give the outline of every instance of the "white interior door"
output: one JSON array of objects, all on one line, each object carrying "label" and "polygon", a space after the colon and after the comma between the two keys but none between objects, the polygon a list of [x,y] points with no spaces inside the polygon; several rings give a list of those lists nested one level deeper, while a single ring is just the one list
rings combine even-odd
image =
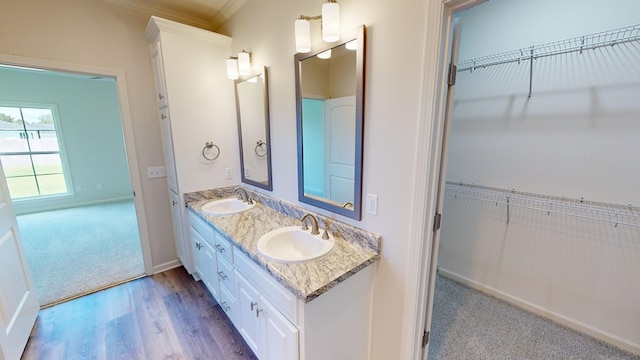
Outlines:
[{"label": "white interior door", "polygon": [[31,278],[29,269],[25,258],[15,214],[12,205],[4,173],[0,164],[0,360],[19,360],[25,347],[39,310],[39,302]]},{"label": "white interior door", "polygon": [[[448,147],[449,134],[451,125],[454,100],[454,95],[455,75],[458,59],[460,37],[461,25],[461,20],[456,17],[452,21],[453,33],[451,46],[450,63],[450,73],[447,94],[441,153],[438,181],[438,191],[436,203],[436,214],[441,216],[443,207]],[[429,277],[426,308],[425,328],[425,339],[428,340],[428,335],[430,331],[434,298],[438,251],[440,235],[439,225],[434,227],[433,240],[433,245],[430,262]],[[424,347],[422,356],[423,360],[428,358],[428,342],[423,340]]]},{"label": "white interior door", "polygon": [[325,100],[325,187],[324,191],[325,197],[340,203],[353,202],[354,198],[355,154],[355,131],[356,107],[355,96],[349,96]]}]

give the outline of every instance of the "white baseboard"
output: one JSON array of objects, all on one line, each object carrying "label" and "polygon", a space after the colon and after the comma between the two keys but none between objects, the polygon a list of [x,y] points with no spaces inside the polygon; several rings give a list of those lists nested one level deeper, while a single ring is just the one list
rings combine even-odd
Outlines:
[{"label": "white baseboard", "polygon": [[611,344],[632,353],[636,355],[640,355],[640,343],[635,343],[625,339],[616,336],[562,315],[551,311],[483,284],[476,281],[447,270],[438,265],[438,271],[442,276],[464,284],[472,288],[483,292],[543,317],[600,340]]},{"label": "white baseboard", "polygon": [[182,263],[177,259],[170,261],[153,267],[153,274],[157,274],[177,267],[182,266]]}]

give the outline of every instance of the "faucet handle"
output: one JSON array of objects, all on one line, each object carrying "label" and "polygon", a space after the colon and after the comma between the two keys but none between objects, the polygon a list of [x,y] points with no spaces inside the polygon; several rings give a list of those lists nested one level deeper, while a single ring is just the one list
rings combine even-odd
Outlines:
[{"label": "faucet handle", "polygon": [[327,229],[324,229],[322,236],[323,241],[324,240],[328,240],[330,239],[329,236]]},{"label": "faucet handle", "polygon": [[308,230],[308,227],[306,221],[303,221],[302,223],[301,230],[306,230],[304,231]]}]

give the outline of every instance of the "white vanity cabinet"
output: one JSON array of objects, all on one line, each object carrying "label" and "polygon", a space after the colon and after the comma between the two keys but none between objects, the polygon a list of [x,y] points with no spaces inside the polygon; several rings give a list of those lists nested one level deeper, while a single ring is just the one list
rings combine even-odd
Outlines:
[{"label": "white vanity cabinet", "polygon": [[[151,58],[156,88],[156,95],[165,169],[177,255],[189,273],[195,271],[191,248],[187,242],[189,238],[189,229],[186,224],[187,212],[183,194],[228,184],[223,169],[237,163],[237,139],[227,134],[237,133],[235,101],[233,83],[227,79],[225,60],[231,55],[231,38],[223,35],[152,16],[145,31],[145,36],[150,43]],[[220,147],[220,156],[214,161],[207,160],[201,155],[208,140]]]},{"label": "white vanity cabinet", "polygon": [[[337,359],[368,359],[370,346],[371,302],[374,266],[368,266],[308,303],[298,297],[250,258],[245,252],[221,235],[216,228],[193,212],[189,212],[189,218],[191,234],[190,238],[194,251],[195,266],[205,284],[248,344],[260,360],[314,360]],[[211,245],[212,256],[203,256],[198,244]]]}]

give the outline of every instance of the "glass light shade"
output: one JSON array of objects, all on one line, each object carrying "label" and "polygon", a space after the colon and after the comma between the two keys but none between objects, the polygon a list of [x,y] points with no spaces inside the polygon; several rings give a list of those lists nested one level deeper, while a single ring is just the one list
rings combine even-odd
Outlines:
[{"label": "glass light shade", "polygon": [[251,73],[251,68],[250,57],[249,53],[245,52],[242,52],[238,53],[238,69],[239,75],[250,75]]},{"label": "glass light shade", "polygon": [[310,25],[309,21],[302,19],[296,19],[295,22],[295,34],[296,48],[296,52],[301,53],[306,53],[311,50],[310,29]]},{"label": "glass light shade", "polygon": [[320,59],[327,59],[331,58],[331,49],[330,49],[318,54],[317,57]]},{"label": "glass light shade", "polygon": [[322,34],[324,42],[335,42],[339,40],[340,36],[339,6],[337,3],[325,2],[322,6]]},{"label": "glass light shade", "polygon": [[236,59],[227,59],[226,62],[227,71],[227,75],[228,79],[233,80],[235,80],[239,78],[238,70],[237,61]]},{"label": "glass light shade", "polygon": [[347,50],[357,50],[357,40],[354,40],[347,42],[345,46]]}]

